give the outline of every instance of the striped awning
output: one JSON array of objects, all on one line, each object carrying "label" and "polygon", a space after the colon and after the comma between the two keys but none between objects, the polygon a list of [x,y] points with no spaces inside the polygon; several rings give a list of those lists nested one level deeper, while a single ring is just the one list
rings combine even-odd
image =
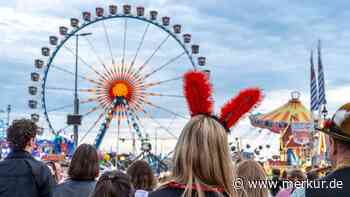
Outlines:
[{"label": "striped awning", "polygon": [[310,112],[301,102],[298,98],[294,98],[290,100],[289,101],[289,102],[271,112],[264,114],[258,114],[252,115],[249,117],[252,125],[256,127],[263,128],[265,128],[271,130],[272,132],[279,133],[287,127],[293,122],[298,122],[307,123],[311,122],[311,116]]}]

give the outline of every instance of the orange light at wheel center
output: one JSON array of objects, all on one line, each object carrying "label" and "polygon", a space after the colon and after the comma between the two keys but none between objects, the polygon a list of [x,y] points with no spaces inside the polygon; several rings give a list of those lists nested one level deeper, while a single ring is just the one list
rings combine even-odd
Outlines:
[{"label": "orange light at wheel center", "polygon": [[129,92],[128,86],[124,83],[121,82],[117,83],[113,86],[112,91],[114,96],[127,97],[127,96]]}]

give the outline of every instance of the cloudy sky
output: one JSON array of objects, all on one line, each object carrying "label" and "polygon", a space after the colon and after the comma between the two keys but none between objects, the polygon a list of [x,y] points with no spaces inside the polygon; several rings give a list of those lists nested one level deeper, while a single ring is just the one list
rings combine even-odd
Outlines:
[{"label": "cloudy sky", "polygon": [[[183,31],[192,34],[193,42],[200,45],[200,54],[207,57],[206,69],[210,69],[212,74],[211,79],[214,85],[216,106],[217,108],[243,87],[258,86],[264,90],[265,98],[261,105],[255,112],[268,112],[289,100],[291,91],[296,90],[302,92],[301,100],[309,107],[309,62],[310,50],[316,48],[318,38],[322,40],[322,51],[326,82],[326,94],[331,114],[341,104],[347,102],[350,97],[350,79],[348,75],[348,50],[350,43],[349,2],[344,0],[324,1],[304,1],[300,0],[290,1],[267,0],[241,1],[219,0],[215,1],[153,0],[122,1],[72,0],[9,0],[0,2],[0,64],[2,68],[0,74],[0,89],[1,93],[0,108],[6,108],[7,104],[11,104],[13,108],[12,117],[27,117],[30,112],[27,104],[29,97],[27,87],[32,84],[30,80],[30,73],[34,71],[33,60],[40,57],[40,48],[48,45],[48,36],[58,34],[58,26],[69,25],[69,17],[80,17],[82,11],[94,11],[95,7],[106,7],[110,4],[122,5],[127,3],[135,7],[141,5],[145,7],[147,12],[152,9],[158,10],[161,16],[170,15],[172,24],[179,23],[183,25]],[[173,147],[174,139],[165,131],[164,127],[168,128],[177,136],[185,120],[158,108],[144,106],[159,124],[140,115],[144,122],[144,128],[152,137],[160,124],[159,138],[171,141],[162,144],[160,149],[169,150]],[[47,108],[54,111],[48,115],[55,129],[64,128],[65,116],[73,110],[71,106],[58,111],[53,110],[73,103],[72,92],[51,90],[47,94]],[[94,33],[89,39],[101,59],[108,64],[111,58],[102,24],[96,24],[83,31]],[[117,61],[121,60],[124,20],[105,21],[105,23],[112,45],[112,54]],[[131,61],[145,27],[145,23],[129,20],[127,34],[126,61]],[[147,67],[146,72],[158,67],[182,52],[174,40],[169,39],[154,57]],[[273,143],[277,137],[265,131],[260,134],[244,119],[233,131],[233,136],[241,136],[245,139],[250,139],[254,136],[260,142]],[[164,38],[166,34],[153,26],[148,33],[136,64],[142,64]],[[179,76],[191,67],[188,59],[184,56],[154,77],[154,81],[164,80]],[[53,88],[64,88],[73,89],[73,78],[66,73],[50,69],[46,86]],[[176,113],[187,116],[183,98],[148,98],[152,103],[166,108]],[[54,64],[63,66],[73,72],[74,58],[68,49],[62,49],[54,60]],[[91,49],[88,40],[80,40],[80,56],[91,64],[100,66],[98,59]],[[167,94],[181,95],[181,80],[149,91]],[[84,120],[82,130],[88,130],[101,112],[97,111]],[[116,129],[105,139],[104,148],[115,146]],[[80,65],[80,74],[91,78],[98,79],[88,68]],[[83,114],[93,107],[97,103],[90,103],[80,107]],[[128,127],[124,125],[121,132],[123,137],[130,138]],[[86,138],[92,142],[97,131],[98,125]],[[80,80],[80,88],[92,88],[92,85]],[[81,100],[92,98],[88,93],[80,93]],[[74,40],[67,41],[67,48],[74,49]],[[46,122],[42,121],[42,126],[47,127]],[[123,143],[130,148],[130,143]],[[44,119],[41,109],[41,118]],[[6,116],[0,114],[1,118]]]}]

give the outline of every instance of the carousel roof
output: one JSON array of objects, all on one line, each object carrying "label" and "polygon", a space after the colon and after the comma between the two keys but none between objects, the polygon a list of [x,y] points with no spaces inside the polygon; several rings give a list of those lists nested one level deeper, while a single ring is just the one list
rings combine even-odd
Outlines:
[{"label": "carousel roof", "polygon": [[296,92],[292,92],[292,97],[287,103],[276,109],[271,112],[264,114],[259,114],[251,115],[250,118],[251,124],[256,127],[268,129],[276,133],[280,133],[280,131],[286,128],[290,123],[295,122],[307,123],[311,121],[310,111],[305,107],[299,99],[300,93]]}]

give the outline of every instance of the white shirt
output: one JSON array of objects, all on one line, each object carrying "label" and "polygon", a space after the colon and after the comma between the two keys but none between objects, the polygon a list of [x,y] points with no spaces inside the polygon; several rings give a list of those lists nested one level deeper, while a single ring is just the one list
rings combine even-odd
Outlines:
[{"label": "white shirt", "polygon": [[148,197],[148,191],[142,190],[136,190],[135,194],[133,195],[136,197]]}]

